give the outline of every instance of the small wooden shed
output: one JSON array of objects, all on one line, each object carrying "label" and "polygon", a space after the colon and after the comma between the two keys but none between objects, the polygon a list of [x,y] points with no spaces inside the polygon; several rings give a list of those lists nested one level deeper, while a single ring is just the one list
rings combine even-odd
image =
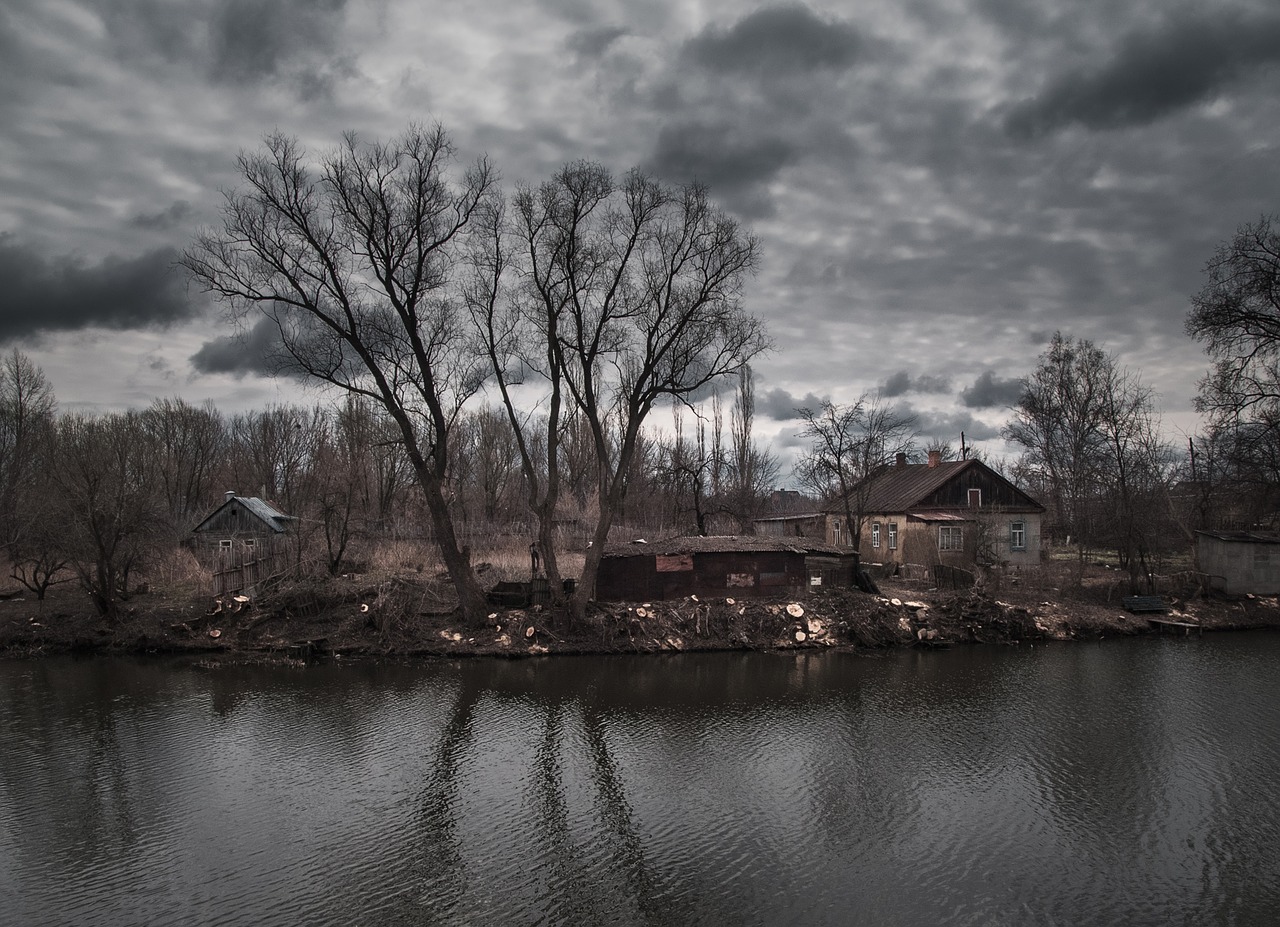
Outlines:
[{"label": "small wooden shed", "polygon": [[855,584],[858,568],[858,554],[852,549],[800,538],[781,538],[750,536],[722,536],[718,537],[680,537],[652,543],[638,542],[611,544],[603,556],[597,578],[596,595],[600,601],[632,601],[673,599],[690,595],[763,596],[796,596],[818,587],[850,587]]},{"label": "small wooden shed", "polygon": [[1229,594],[1280,595],[1280,533],[1259,531],[1198,531],[1196,541],[1199,567],[1202,572],[1208,574],[1213,587]]},{"label": "small wooden shed", "polygon": [[251,594],[254,586],[271,576],[279,574],[287,561],[285,539],[298,519],[279,512],[275,507],[257,497],[242,497],[231,491],[226,493],[222,504],[212,512],[193,529],[196,558],[214,573],[214,595],[243,592]]}]

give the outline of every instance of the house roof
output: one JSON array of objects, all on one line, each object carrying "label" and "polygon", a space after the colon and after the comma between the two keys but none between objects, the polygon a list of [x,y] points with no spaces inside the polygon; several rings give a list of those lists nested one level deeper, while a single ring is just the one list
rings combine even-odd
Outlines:
[{"label": "house roof", "polygon": [[906,464],[887,467],[871,478],[863,511],[870,513],[906,513],[916,508],[944,485],[972,471],[983,471],[987,479],[993,479],[1005,484],[1026,502],[1015,508],[1034,512],[1043,511],[1043,507],[989,467],[975,459],[940,462],[934,466],[927,464]]},{"label": "house roof", "polygon": [[811,512],[809,513],[801,513],[781,515],[764,516],[753,519],[755,523],[778,522],[802,521],[825,518],[826,513],[820,512]]},{"label": "house roof", "polygon": [[835,556],[852,555],[853,549],[802,538],[787,538],[756,536],[717,536],[707,537],[692,536],[670,538],[652,542],[635,541],[608,544],[605,551],[605,557],[664,556],[704,553],[719,553],[736,552],[743,553],[784,552]]},{"label": "house roof", "polygon": [[194,534],[208,529],[211,523],[215,521],[218,515],[231,506],[238,506],[244,509],[255,518],[263,523],[264,527],[275,533],[282,533],[286,531],[290,523],[296,521],[296,517],[283,514],[262,499],[254,497],[231,496],[206,517],[193,530]]}]

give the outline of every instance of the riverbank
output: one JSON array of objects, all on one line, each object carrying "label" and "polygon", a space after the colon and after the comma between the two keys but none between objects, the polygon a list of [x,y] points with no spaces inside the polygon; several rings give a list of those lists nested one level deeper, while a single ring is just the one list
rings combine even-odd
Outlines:
[{"label": "riverbank", "polygon": [[29,657],[59,653],[182,653],[217,659],[291,661],[330,656],[529,656],[549,654],[605,654],[724,650],[771,650],[825,648],[939,647],[969,643],[1009,644],[1157,633],[1148,618],[1163,617],[1213,631],[1280,627],[1280,602],[1275,597],[1165,596],[1171,612],[1159,617],[1125,612],[1113,582],[1086,582],[1068,589],[1012,584],[987,592],[939,590],[922,583],[883,581],[880,596],[844,589],[795,598],[688,597],[668,602],[597,603],[584,623],[573,625],[564,614],[546,608],[495,609],[482,627],[467,626],[449,608],[447,590],[440,582],[422,578],[349,576],[282,587],[261,598],[217,602],[193,593],[155,591],[133,597],[119,620],[109,622],[95,614],[83,594],[69,585],[55,588],[45,602],[16,596],[0,601],[0,656]]}]

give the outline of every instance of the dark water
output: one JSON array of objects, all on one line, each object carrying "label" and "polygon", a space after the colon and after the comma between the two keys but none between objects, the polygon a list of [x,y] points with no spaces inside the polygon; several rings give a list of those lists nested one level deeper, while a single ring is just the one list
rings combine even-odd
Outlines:
[{"label": "dark water", "polygon": [[16,925],[705,924],[1272,925],[1280,916],[1280,635],[1225,635],[1196,640],[1153,640],[863,657],[837,654],[731,655],[312,667],[304,670],[196,669],[173,663],[99,659],[0,663],[0,923]]}]

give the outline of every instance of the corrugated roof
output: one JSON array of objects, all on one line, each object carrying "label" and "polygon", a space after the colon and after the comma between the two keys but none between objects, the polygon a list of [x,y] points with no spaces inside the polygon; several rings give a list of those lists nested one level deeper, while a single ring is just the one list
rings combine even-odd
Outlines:
[{"label": "corrugated roof", "polygon": [[739,535],[703,537],[695,536],[670,538],[647,543],[633,542],[610,543],[606,548],[604,556],[613,557],[644,556],[648,555],[667,556],[701,553],[716,553],[735,552],[748,553],[771,552],[813,553],[829,555],[850,555],[854,552],[852,548],[836,546],[804,538],[787,538]]},{"label": "corrugated roof", "polygon": [[1215,538],[1215,539],[1228,542],[1275,544],[1280,544],[1280,533],[1272,532],[1240,530],[1232,531],[1213,531],[1199,530],[1195,533]]},{"label": "corrugated roof", "polygon": [[199,532],[222,511],[229,506],[238,504],[276,533],[286,532],[290,523],[297,520],[294,516],[285,515],[260,498],[233,496],[220,505],[193,529],[193,533]]}]

